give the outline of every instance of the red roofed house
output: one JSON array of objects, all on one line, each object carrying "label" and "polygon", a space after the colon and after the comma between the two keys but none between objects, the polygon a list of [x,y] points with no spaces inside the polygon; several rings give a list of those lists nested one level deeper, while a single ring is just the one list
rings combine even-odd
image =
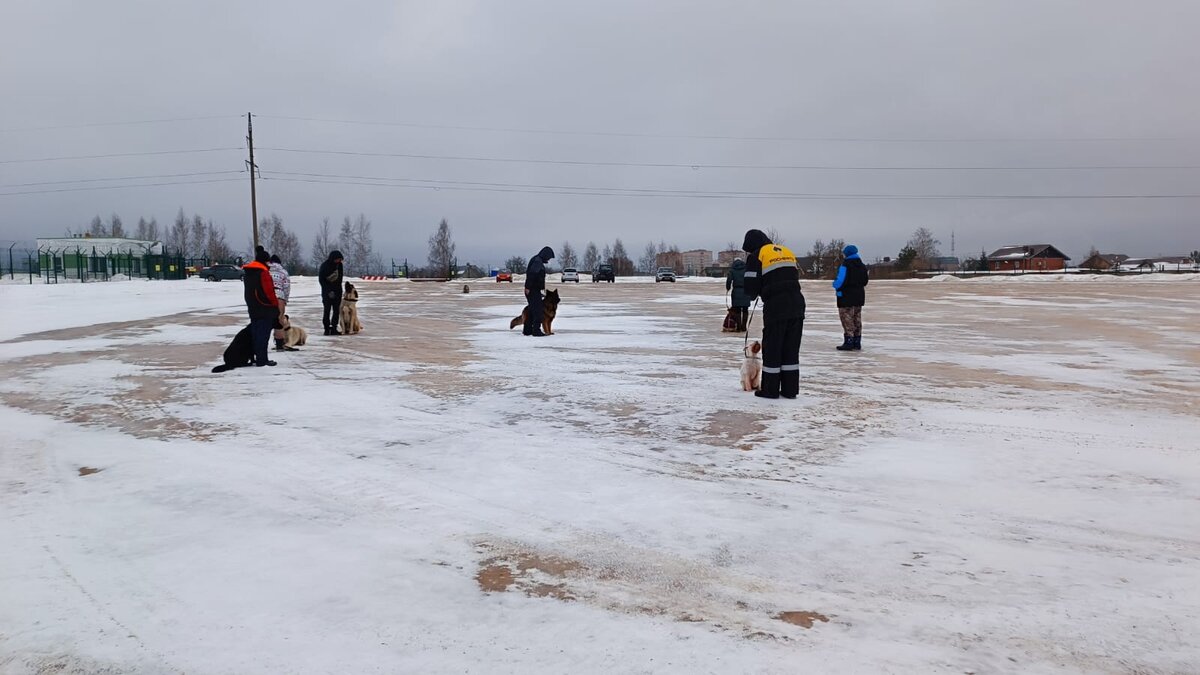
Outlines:
[{"label": "red roofed house", "polygon": [[989,271],[1048,271],[1063,270],[1070,258],[1054,246],[1047,244],[1034,244],[1002,247],[987,256],[988,267]]}]

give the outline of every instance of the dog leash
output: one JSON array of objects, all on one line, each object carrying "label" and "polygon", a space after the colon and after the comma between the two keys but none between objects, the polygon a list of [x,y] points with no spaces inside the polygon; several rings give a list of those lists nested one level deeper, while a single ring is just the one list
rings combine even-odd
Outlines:
[{"label": "dog leash", "polygon": [[747,320],[747,323],[744,341],[744,350],[748,344],[750,332],[750,326],[752,322],[757,307],[758,301],[758,297],[755,300],[754,306],[751,310]]}]

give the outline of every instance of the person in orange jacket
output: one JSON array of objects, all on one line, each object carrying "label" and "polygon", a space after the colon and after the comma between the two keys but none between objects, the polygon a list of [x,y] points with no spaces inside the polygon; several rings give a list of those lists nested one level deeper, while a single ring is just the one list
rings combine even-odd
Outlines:
[{"label": "person in orange jacket", "polygon": [[280,321],[279,306],[268,264],[270,257],[266,250],[259,246],[255,250],[255,259],[243,267],[245,294],[245,299],[250,319],[250,326],[254,352],[254,365],[259,367],[266,366],[275,366],[276,362],[268,358],[269,341],[273,330]]}]

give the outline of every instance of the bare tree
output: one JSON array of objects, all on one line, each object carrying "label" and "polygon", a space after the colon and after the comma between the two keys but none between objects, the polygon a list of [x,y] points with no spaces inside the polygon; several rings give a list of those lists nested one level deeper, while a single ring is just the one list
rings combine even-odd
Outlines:
[{"label": "bare tree", "polygon": [[605,245],[605,246],[601,254],[600,261],[601,263],[612,264],[612,249],[610,245]]},{"label": "bare tree", "polygon": [[569,242],[564,241],[561,248],[559,257],[561,264],[564,269],[571,268],[577,268],[578,262],[576,252]]},{"label": "bare tree", "polygon": [[826,251],[826,246],[823,240],[817,239],[810,250],[808,256],[814,259],[810,270],[803,270],[812,274],[818,277],[825,273],[826,269],[824,258]]},{"label": "bare tree", "polygon": [[451,232],[447,220],[443,218],[440,222],[435,232],[429,239],[428,264],[437,276],[443,275],[447,278],[453,277],[453,267],[456,246],[452,239]]},{"label": "bare tree", "polygon": [[224,226],[216,226],[210,219],[207,224],[207,234],[206,257],[213,262],[230,262],[234,257],[233,251],[226,241],[226,231]]},{"label": "bare tree", "polygon": [[913,264],[917,269],[926,269],[931,267],[940,255],[938,247],[941,242],[935,239],[932,234],[926,227],[916,229],[905,246],[916,252]]},{"label": "bare tree", "polygon": [[207,226],[203,219],[199,214],[195,214],[192,221],[190,239],[192,246],[192,250],[187,253],[187,257],[197,258],[206,256],[208,247],[209,235]]},{"label": "bare tree", "polygon": [[585,249],[583,260],[583,267],[589,272],[593,272],[600,261],[599,254],[595,243],[589,241]]},{"label": "bare tree", "polygon": [[653,274],[656,269],[656,257],[658,252],[654,243],[651,242],[647,244],[639,261],[639,268],[642,273]]},{"label": "bare tree", "polygon": [[522,256],[510,256],[504,263],[504,269],[506,269],[513,273],[522,274],[526,272],[527,262]]},{"label": "bare tree", "polygon": [[109,229],[109,236],[117,238],[124,238],[126,235],[123,225],[123,221],[118,214],[114,213],[111,216],[108,229]]},{"label": "bare tree", "polygon": [[767,230],[766,234],[771,241],[776,244],[783,245],[784,243],[784,239],[782,235],[777,228],[773,227]]},{"label": "bare tree", "polygon": [[144,216],[139,218],[135,232],[135,238],[139,240],[148,240],[148,224]]},{"label": "bare tree", "polygon": [[1099,249],[1094,245],[1092,245],[1088,253],[1087,258],[1091,258],[1095,256],[1100,255]]},{"label": "bare tree", "polygon": [[273,213],[268,217],[263,218],[260,223],[260,243],[269,252],[279,256],[286,268],[291,271],[303,264],[302,249],[298,236],[286,228],[280,216]]},{"label": "bare tree", "polygon": [[181,255],[186,255],[189,248],[189,225],[188,220],[181,206],[178,212],[175,221],[168,234],[167,239],[167,247],[173,249],[174,254]]},{"label": "bare tree", "polygon": [[146,235],[145,239],[149,241],[159,241],[161,236],[156,218],[153,216],[147,224]]},{"label": "bare tree", "polygon": [[99,215],[96,215],[90,222],[87,232],[91,237],[104,237],[108,236],[107,228]]},{"label": "bare tree", "polygon": [[326,260],[331,252],[335,249],[336,243],[332,235],[331,225],[328,217],[325,217],[317,230],[312,247],[310,257],[310,263],[313,268],[319,268]]},{"label": "bare tree", "polygon": [[614,267],[614,272],[616,275],[627,276],[633,274],[634,270],[634,263],[629,257],[623,243],[620,238],[617,238],[612,249],[612,263]]}]

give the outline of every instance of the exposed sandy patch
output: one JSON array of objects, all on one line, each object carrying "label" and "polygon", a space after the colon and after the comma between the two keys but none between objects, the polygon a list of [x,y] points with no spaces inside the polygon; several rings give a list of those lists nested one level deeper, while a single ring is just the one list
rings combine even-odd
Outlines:
[{"label": "exposed sandy patch", "polygon": [[815,620],[825,623],[829,623],[829,618],[822,614],[810,611],[785,611],[778,614],[775,618],[788,623],[802,627],[806,629],[812,629]]},{"label": "exposed sandy patch", "polygon": [[560,551],[545,551],[515,543],[479,542],[476,549],[480,556],[475,579],[481,590],[488,593],[519,592],[527,596],[588,603],[610,611],[659,617],[677,622],[702,624],[714,631],[731,632],[746,638],[790,639],[786,632],[779,632],[773,625],[776,620],[811,629],[814,621],[829,622],[828,616],[815,612],[771,612],[771,590],[757,581],[743,579],[720,569],[719,551],[711,565],[620,545],[607,546],[599,542],[589,542],[573,555]]},{"label": "exposed sandy patch", "polygon": [[103,469],[91,467],[80,467],[78,470],[79,476],[85,476],[90,475],[101,472]]}]

